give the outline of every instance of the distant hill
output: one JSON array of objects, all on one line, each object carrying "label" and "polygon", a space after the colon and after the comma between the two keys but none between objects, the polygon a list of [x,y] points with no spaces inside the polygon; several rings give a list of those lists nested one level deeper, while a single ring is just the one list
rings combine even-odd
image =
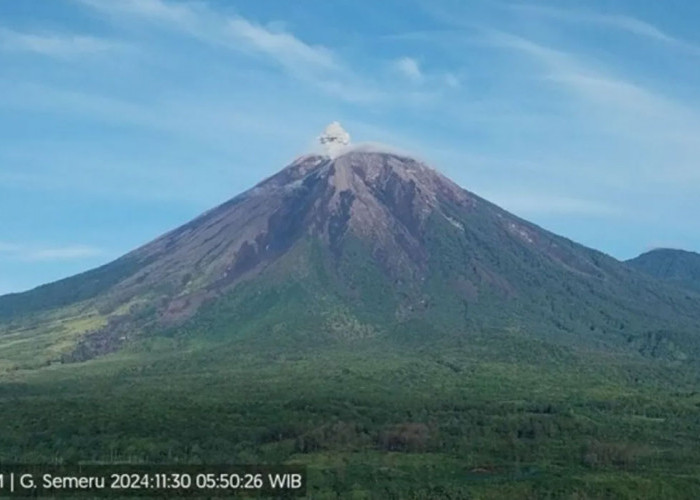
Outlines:
[{"label": "distant hill", "polygon": [[700,291],[700,254],[694,252],[674,249],[656,249],[645,253],[633,259],[626,261],[629,265],[651,276],[665,280],[671,283],[698,291]]}]

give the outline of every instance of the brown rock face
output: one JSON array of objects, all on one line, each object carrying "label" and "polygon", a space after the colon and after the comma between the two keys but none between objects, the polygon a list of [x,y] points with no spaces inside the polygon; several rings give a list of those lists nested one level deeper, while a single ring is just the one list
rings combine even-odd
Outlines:
[{"label": "brown rock face", "polygon": [[426,257],[421,238],[424,227],[430,215],[445,201],[468,208],[476,203],[476,198],[430,168],[412,159],[384,153],[349,152],[333,160],[319,156],[305,156],[243,194],[133,252],[132,257],[151,262],[117,286],[121,290],[147,290],[167,282],[177,289],[183,281],[188,280],[187,290],[179,293],[195,294],[232,285],[247,275],[260,270],[290,249],[301,237],[312,236],[320,238],[337,254],[342,252],[342,241],[349,232],[371,244],[378,257],[383,255],[388,268],[396,272],[424,264]]}]

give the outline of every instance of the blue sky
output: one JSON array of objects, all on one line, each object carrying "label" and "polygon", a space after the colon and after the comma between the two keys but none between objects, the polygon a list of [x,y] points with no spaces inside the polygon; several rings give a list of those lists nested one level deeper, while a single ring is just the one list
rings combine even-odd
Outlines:
[{"label": "blue sky", "polygon": [[0,293],[22,290],[103,264],[252,186],[313,147],[314,139],[328,122],[339,119],[355,140],[384,143],[417,155],[468,189],[548,229],[623,259],[660,245],[700,251],[700,36],[697,30],[700,2],[647,0],[558,2],[353,0],[316,1],[34,0],[0,0]]}]

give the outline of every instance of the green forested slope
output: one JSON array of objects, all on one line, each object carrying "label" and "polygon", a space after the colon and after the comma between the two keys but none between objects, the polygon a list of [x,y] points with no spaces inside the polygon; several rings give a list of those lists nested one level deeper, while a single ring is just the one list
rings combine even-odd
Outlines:
[{"label": "green forested slope", "polygon": [[669,249],[658,249],[643,254],[626,262],[631,266],[640,271],[660,279],[666,280],[671,283],[691,289],[695,290],[700,292],[700,254],[688,251]]}]

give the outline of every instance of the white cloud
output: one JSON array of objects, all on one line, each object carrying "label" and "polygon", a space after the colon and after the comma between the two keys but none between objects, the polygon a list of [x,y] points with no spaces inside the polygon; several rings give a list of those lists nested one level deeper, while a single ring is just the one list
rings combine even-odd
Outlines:
[{"label": "white cloud", "polygon": [[185,26],[193,24],[197,21],[194,9],[194,5],[174,4],[164,2],[160,0],[120,0],[116,2],[112,0],[78,0],[79,2],[96,9],[114,15],[124,14],[142,17],[161,22],[171,23]]},{"label": "white cloud", "polygon": [[[694,160],[700,157],[700,145],[697,140],[697,134],[700,129],[700,112],[690,103],[681,103],[655,90],[585,62],[573,54],[550,48],[521,37],[499,32],[492,32],[486,39],[489,43],[524,54],[529,57],[544,69],[541,80],[556,87],[573,98],[570,103],[579,115],[577,118],[593,121],[598,131],[606,131],[629,141],[627,145],[633,144],[637,155],[644,158],[636,167],[636,175],[645,176],[647,180],[674,183],[700,180],[700,172]],[[663,169],[659,167],[659,162],[663,162]],[[620,144],[619,149],[623,149],[626,145]]]},{"label": "white cloud", "polygon": [[85,245],[45,246],[0,242],[0,258],[6,258],[17,261],[31,262],[44,261],[76,260],[81,259],[96,257],[104,255],[104,251],[96,247]]},{"label": "white cloud", "polygon": [[586,23],[609,27],[632,34],[681,48],[700,53],[700,47],[670,35],[651,23],[626,15],[616,14],[605,14],[575,10],[567,10],[549,6],[521,5],[514,4],[508,6],[514,10],[574,23]]},{"label": "white cloud", "polygon": [[222,45],[234,50],[246,52],[254,52],[270,57],[292,72],[327,70],[336,71],[341,69],[332,51],[322,46],[309,44],[289,33],[281,30],[282,26],[278,23],[271,23],[269,28],[255,23],[240,16],[225,16],[212,11],[203,4],[179,4],[157,0],[121,0],[117,2],[110,0],[79,0],[84,4],[112,16],[129,16],[160,24],[213,45]]},{"label": "white cloud", "polygon": [[280,123],[272,123],[252,114],[252,110],[260,110],[261,106],[256,104],[247,105],[234,97],[224,99],[205,99],[200,96],[189,98],[185,95],[176,95],[154,99],[144,103],[89,92],[72,90],[32,83],[28,84],[5,84],[0,81],[0,109],[38,110],[59,113],[69,112],[77,116],[93,118],[99,122],[141,127],[175,133],[182,137],[201,139],[224,137],[228,138],[243,131],[253,131],[257,133],[269,133],[272,128],[276,135],[282,135],[288,128]]},{"label": "white cloud", "polygon": [[233,42],[246,44],[255,50],[267,55],[293,70],[297,69],[300,65],[309,68],[328,70],[336,70],[340,69],[331,51],[325,47],[309,45],[289,33],[278,31],[272,31],[238,16],[230,20],[228,24],[230,34]]},{"label": "white cloud", "polygon": [[[404,106],[408,104],[420,106],[433,102],[434,96],[426,93],[410,92],[397,93],[392,83],[377,80],[372,76],[358,73],[332,49],[323,45],[307,42],[287,30],[284,22],[272,21],[263,25],[238,15],[226,15],[209,8],[206,3],[191,2],[183,3],[161,0],[76,0],[120,22],[138,20],[156,25],[193,38],[203,43],[228,49],[239,53],[266,58],[273,61],[288,74],[334,98],[353,103],[367,103]],[[450,73],[425,75],[417,61],[408,56],[395,61],[390,61],[393,70],[399,72],[410,81],[435,83],[437,87],[456,88],[460,86],[458,78]]]},{"label": "white cloud", "polygon": [[412,82],[418,83],[422,81],[424,76],[417,61],[410,57],[403,57],[394,61],[394,67],[399,73]]},{"label": "white cloud", "polygon": [[679,43],[679,40],[673,38],[654,26],[650,24],[631,17],[620,15],[589,15],[582,18],[603,24],[607,24],[629,32],[635,34],[651,38],[668,43]]},{"label": "white cloud", "polygon": [[553,49],[518,36],[499,32],[492,32],[488,39],[495,45],[510,49],[527,55],[542,65],[546,71],[544,79],[574,91],[584,98],[607,105],[647,115],[663,115],[668,113],[670,105],[661,97],[635,84],[618,77],[611,76],[599,70],[588,67],[571,54],[559,50]]},{"label": "white cloud", "polygon": [[326,94],[350,102],[377,102],[386,100],[392,97],[369,79],[356,74],[330,49],[322,45],[308,43],[284,29],[284,24],[273,21],[264,26],[241,16],[223,15],[209,8],[203,3],[178,3],[159,0],[78,0],[83,4],[120,21],[125,17],[156,24],[213,46],[223,47],[235,52],[268,58],[281,67],[286,73],[320,90]]},{"label": "white cloud", "polygon": [[[390,62],[390,67],[394,74],[397,74],[406,80],[414,84],[425,84],[425,88],[429,88],[433,89],[433,98],[440,88],[456,89],[461,86],[460,80],[454,73],[448,72],[444,73],[436,72],[426,72],[415,58],[405,56],[394,60]],[[422,93],[420,98],[430,97],[430,94]]]},{"label": "white cloud", "polygon": [[124,44],[100,38],[88,36],[68,34],[26,33],[0,28],[0,49],[7,51],[31,52],[47,56],[58,57],[68,57],[102,53],[110,51],[121,50],[125,48]]},{"label": "white cloud", "polygon": [[204,4],[167,2],[160,0],[121,0],[117,2],[110,0],[78,0],[86,5],[111,16],[128,16],[160,24],[184,33],[207,43],[226,46],[233,49],[246,51],[251,50],[269,56],[292,69],[295,64],[328,69],[339,69],[333,53],[325,47],[311,45],[283,30],[284,24],[277,22],[269,23],[267,28],[240,16],[225,16],[211,10]]}]

